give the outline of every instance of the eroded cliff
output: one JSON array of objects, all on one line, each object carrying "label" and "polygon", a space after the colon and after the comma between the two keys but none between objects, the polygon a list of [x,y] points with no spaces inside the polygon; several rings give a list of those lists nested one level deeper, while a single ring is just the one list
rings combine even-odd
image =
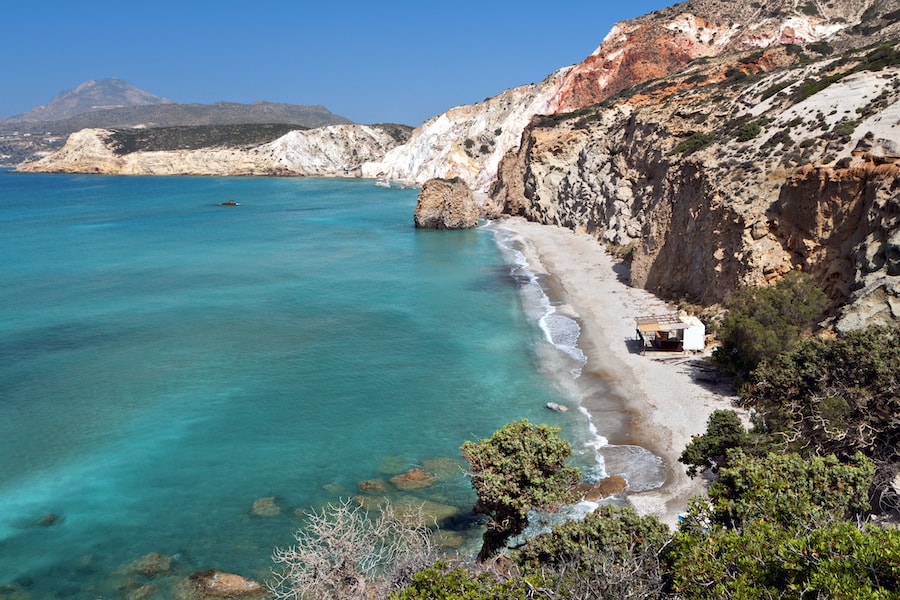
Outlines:
[{"label": "eroded cliff", "polygon": [[806,54],[788,45],[697,60],[670,76],[632,88],[587,109],[533,120],[517,153],[505,158],[492,196],[497,210],[590,233],[602,241],[632,248],[632,283],[673,299],[683,298],[706,304],[720,302],[736,287],[776,280],[794,268],[811,272],[832,298],[835,311],[850,299],[853,305],[841,311],[838,327],[854,327],[866,320],[899,320],[900,308],[896,260],[900,183],[900,71],[896,44],[888,43],[843,54],[840,58]]}]

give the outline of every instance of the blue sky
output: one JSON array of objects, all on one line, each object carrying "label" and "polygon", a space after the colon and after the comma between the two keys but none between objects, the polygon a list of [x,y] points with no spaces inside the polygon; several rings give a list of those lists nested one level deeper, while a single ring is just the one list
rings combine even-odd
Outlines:
[{"label": "blue sky", "polygon": [[396,122],[415,125],[458,104],[472,104],[514,86],[539,81],[561,66],[577,63],[594,51],[615,22],[639,16],[673,3],[663,0],[597,1],[428,1],[309,2],[153,0],[147,2],[51,0],[47,2],[7,2],[0,13],[0,59],[3,65],[0,117],[22,113],[87,80],[117,77],[175,102],[252,102],[256,100],[319,105],[359,123]]}]

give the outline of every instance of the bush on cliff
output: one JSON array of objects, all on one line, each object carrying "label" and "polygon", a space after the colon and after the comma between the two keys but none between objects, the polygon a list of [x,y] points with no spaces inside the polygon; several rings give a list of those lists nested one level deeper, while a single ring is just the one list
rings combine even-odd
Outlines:
[{"label": "bush on cliff", "polygon": [[900,589],[900,531],[857,522],[858,514],[867,507],[866,494],[874,472],[873,464],[861,454],[844,463],[834,457],[806,459],[795,453],[750,458],[737,449],[729,452],[728,466],[721,469],[720,478],[709,487],[710,501],[694,500],[665,559],[665,571],[671,582],[671,590],[683,598],[799,598],[813,597],[844,598],[893,598]]},{"label": "bush on cliff", "polygon": [[714,359],[728,371],[738,376],[742,380],[766,358],[772,358],[792,348],[799,340],[803,333],[809,331],[824,309],[827,298],[809,274],[793,271],[774,286],[765,286],[745,288],[732,295],[725,304],[728,310],[719,329],[719,335],[722,345],[714,354]]}]

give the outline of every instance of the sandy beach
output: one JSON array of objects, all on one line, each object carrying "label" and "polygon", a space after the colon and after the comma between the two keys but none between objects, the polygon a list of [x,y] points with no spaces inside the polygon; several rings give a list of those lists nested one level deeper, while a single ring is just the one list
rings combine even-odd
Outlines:
[{"label": "sandy beach", "polygon": [[689,499],[704,492],[703,478],[690,479],[685,473],[685,467],[677,460],[692,435],[704,433],[708,416],[716,409],[733,407],[733,397],[728,387],[694,375],[700,357],[680,354],[639,354],[635,341],[635,316],[670,313],[677,309],[646,291],[629,287],[623,265],[617,263],[595,239],[559,227],[534,224],[518,217],[499,221],[496,226],[512,233],[532,272],[550,282],[564,305],[556,308],[577,319],[581,326],[579,346],[586,356],[585,374],[603,378],[621,398],[629,416],[624,443],[645,447],[663,460],[667,481],[661,488],[628,495],[628,499],[640,514],[653,514],[674,528]]}]

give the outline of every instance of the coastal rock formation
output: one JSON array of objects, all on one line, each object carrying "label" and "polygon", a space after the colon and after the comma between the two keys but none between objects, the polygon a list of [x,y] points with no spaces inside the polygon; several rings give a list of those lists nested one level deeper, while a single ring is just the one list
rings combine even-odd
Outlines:
[{"label": "coastal rock formation", "polygon": [[435,178],[451,179],[459,177],[475,191],[486,191],[495,177],[499,163],[505,154],[518,146],[522,132],[534,114],[549,113],[551,100],[556,93],[566,69],[561,69],[541,82],[507,90],[478,104],[455,107],[427,121],[415,130],[406,143],[386,153],[383,158],[361,166],[363,177],[376,177],[382,174],[388,178],[420,184]]},{"label": "coastal rock formation", "polygon": [[227,573],[212,569],[207,571],[196,572],[185,579],[176,587],[174,596],[176,600],[218,600],[223,599],[246,600],[266,600],[270,597],[265,587],[256,582],[234,574]]},{"label": "coastal rock formation", "polygon": [[308,130],[292,131],[273,141],[255,147],[210,147],[123,152],[115,147],[113,130],[85,129],[72,134],[60,150],[37,161],[20,165],[17,170],[25,172],[58,172],[137,175],[261,175],[360,176],[362,163],[380,157],[406,139],[409,131],[404,127],[352,125],[339,124]]},{"label": "coastal rock formation", "polygon": [[467,184],[458,178],[450,180],[440,179],[432,179],[424,184],[418,196],[417,205],[414,212],[414,220],[417,228],[449,229],[462,229],[473,228],[477,226],[480,213],[480,208]]},{"label": "coastal rock formation", "polygon": [[[75,133],[62,150],[19,170],[114,173],[379,176],[420,184],[439,178],[457,178],[477,193],[491,192],[480,208],[482,216],[519,215],[534,221],[567,227],[631,251],[631,283],[665,297],[713,305],[741,286],[773,283],[795,268],[809,271],[829,294],[838,330],[873,321],[898,323],[896,195],[900,146],[900,15],[893,0],[834,0],[827,3],[766,0],[748,3],[690,0],[614,26],[596,50],[580,64],[558,70],[541,82],[508,90],[473,106],[458,106],[427,121],[407,138],[401,132],[346,124],[290,134],[260,146],[116,154],[105,129]],[[471,205],[447,215],[433,197],[421,211],[439,227],[473,222]]]},{"label": "coastal rock formation", "polygon": [[595,502],[622,492],[627,488],[627,482],[622,476],[613,475],[602,479],[593,485],[584,492],[583,500],[591,502]]}]

